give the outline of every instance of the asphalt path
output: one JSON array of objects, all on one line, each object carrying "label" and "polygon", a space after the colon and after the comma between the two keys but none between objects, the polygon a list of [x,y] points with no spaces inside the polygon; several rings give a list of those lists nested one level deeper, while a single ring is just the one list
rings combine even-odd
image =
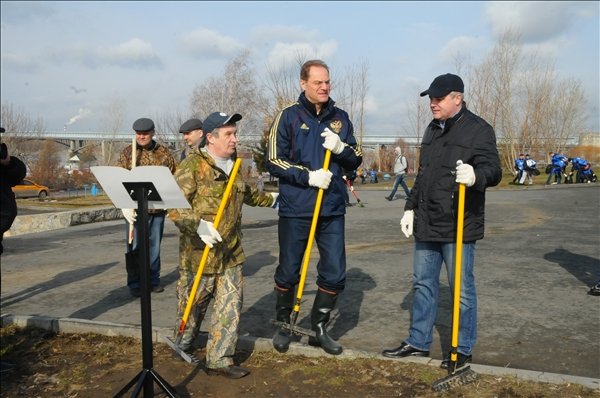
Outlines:
[{"label": "asphalt path", "polygon": [[[588,296],[587,291],[600,277],[600,186],[594,184],[520,188],[488,191],[486,213],[486,237],[477,243],[475,272],[478,290],[478,341],[474,351],[474,362],[479,364],[600,378],[600,297]],[[125,285],[124,255],[125,225],[118,220],[12,237],[4,238],[5,252],[1,259],[1,310],[3,314],[67,317],[140,325],[141,320],[139,299],[131,298]],[[413,240],[404,238],[399,228],[404,200],[385,201],[388,191],[364,190],[357,184],[357,192],[366,207],[350,206],[346,220],[347,288],[340,297],[330,325],[330,333],[346,347],[375,353],[397,346],[407,335],[410,319]],[[273,332],[270,322],[274,315],[273,273],[278,261],[277,214],[271,209],[245,207],[243,218],[244,246],[247,260],[244,266],[244,304],[239,334],[270,338]],[[175,318],[175,287],[177,278],[178,232],[171,222],[167,220],[162,248],[162,280],[166,292],[152,295],[152,324],[159,327],[173,327],[179,323]],[[431,357],[439,359],[450,344],[451,314],[450,287],[442,270],[441,302],[435,329]],[[299,326],[309,327],[309,314],[315,292],[315,267],[318,254],[314,245],[299,320]]]}]

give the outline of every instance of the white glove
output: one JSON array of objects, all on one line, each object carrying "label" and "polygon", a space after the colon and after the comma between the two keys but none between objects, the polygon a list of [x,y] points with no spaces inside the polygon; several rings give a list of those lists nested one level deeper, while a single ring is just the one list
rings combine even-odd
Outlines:
[{"label": "white glove", "polygon": [[407,238],[411,238],[410,237],[413,233],[414,211],[412,210],[406,210],[404,213],[402,218],[400,222],[402,232],[403,232],[406,237]]},{"label": "white glove", "polygon": [[331,181],[332,175],[331,171],[321,169],[314,171],[309,171],[309,182],[308,180],[309,185],[315,187],[323,189],[327,189]]},{"label": "white glove", "polygon": [[332,132],[329,128],[325,128],[321,136],[325,138],[323,145],[323,147],[329,150],[334,154],[340,154],[343,150],[345,146],[343,142],[340,140],[339,135]]},{"label": "white glove", "polygon": [[197,234],[199,235],[201,239],[208,247],[212,248],[215,243],[223,241],[219,233],[214,227],[214,223],[201,219],[200,224],[197,230]]},{"label": "white glove", "polygon": [[459,160],[455,163],[457,164],[456,171],[456,182],[460,184],[464,184],[468,187],[473,186],[476,180],[476,178],[473,167],[468,164],[463,164],[462,160]]},{"label": "white glove", "polygon": [[272,203],[271,208],[278,209],[279,204],[277,200],[278,200],[279,193],[271,192],[273,193],[270,193],[273,198],[273,205]]},{"label": "white glove", "polygon": [[134,224],[136,220],[137,216],[136,210],[135,209],[125,208],[123,209],[121,209],[123,216],[126,219],[129,224]]}]

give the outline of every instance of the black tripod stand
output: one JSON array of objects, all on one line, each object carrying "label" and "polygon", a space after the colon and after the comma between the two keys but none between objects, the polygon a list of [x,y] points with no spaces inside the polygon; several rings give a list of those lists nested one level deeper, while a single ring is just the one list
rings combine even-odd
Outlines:
[{"label": "black tripod stand", "polygon": [[136,238],[139,243],[139,256],[141,291],[141,321],[142,341],[143,369],[125,386],[116,394],[115,398],[124,396],[131,387],[136,385],[131,397],[137,397],[143,388],[143,398],[154,397],[154,381],[170,397],[175,398],[177,396],[174,390],[153,368],[151,316],[150,283],[149,251],[148,234],[148,200],[161,201],[160,196],[151,182],[124,182],[123,184],[132,198],[138,205],[137,234]]}]

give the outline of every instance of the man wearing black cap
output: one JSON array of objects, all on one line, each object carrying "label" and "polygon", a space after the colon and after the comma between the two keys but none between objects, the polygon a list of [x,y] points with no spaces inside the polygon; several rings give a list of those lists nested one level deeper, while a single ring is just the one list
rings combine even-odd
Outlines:
[{"label": "man wearing black cap", "polygon": [[[474,266],[475,242],[484,237],[484,209],[486,188],[499,184],[502,175],[494,130],[487,122],[467,109],[464,100],[464,83],[458,75],[446,74],[435,78],[428,89],[419,95],[429,97],[433,119],[426,129],[422,140],[418,174],[405,206],[401,224],[402,231],[408,239],[415,232],[415,249],[413,269],[413,279],[414,295],[409,336],[399,347],[383,351],[383,356],[395,358],[410,356],[428,356],[432,339],[433,328],[438,306],[439,278],[442,262],[446,265],[449,285],[454,287],[454,276],[456,243],[458,184],[466,184],[465,214],[463,234],[459,338],[457,368],[471,361],[473,348],[476,342],[477,314],[477,303],[473,270]],[[442,362],[442,368],[449,368],[450,360],[449,353]]]},{"label": "man wearing black cap", "polygon": [[[189,299],[195,300],[180,343],[179,348],[192,356],[197,347],[193,344],[210,303],[213,302],[212,318],[208,327],[209,333],[206,350],[206,366],[208,374],[235,378],[245,377],[249,371],[233,363],[242,303],[242,266],[245,259],[241,242],[241,218],[243,205],[269,207],[275,203],[277,193],[261,193],[244,181],[242,173],[237,174],[230,197],[217,230],[213,223],[229,179],[236,155],[237,131],[236,123],[243,117],[238,114],[231,115],[215,112],[208,116],[203,124],[205,148],[192,151],[179,165],[175,174],[176,181],[192,207],[191,209],[171,209],[168,216],[180,230],[180,255],[179,278],[177,286],[178,309],[177,330]],[[195,297],[189,297],[205,246],[211,247],[201,278],[201,282]]]},{"label": "man wearing black cap", "polygon": [[[4,233],[9,230],[17,215],[17,203],[13,192],[12,187],[20,183],[26,175],[26,166],[19,158],[9,155],[7,145],[1,142],[0,147],[0,228],[1,232],[0,239],[0,256],[3,251],[2,241]],[[5,129],[0,126],[0,133],[4,133]]]},{"label": "man wearing black cap", "polygon": [[[203,135],[203,124],[201,120],[194,118],[192,118],[183,123],[180,128],[180,133],[183,134],[184,141],[185,141],[191,151],[198,149],[202,141]],[[185,150],[182,154],[182,159],[185,158]]]},{"label": "man wearing black cap", "polygon": [[[164,166],[169,168],[173,174],[176,168],[176,163],[169,149],[153,140],[155,129],[153,121],[147,118],[140,118],[133,123],[133,128],[135,132],[136,148],[136,160],[132,159],[133,150],[132,145],[127,146],[121,153],[117,165],[123,168],[130,169],[136,166]],[[152,291],[158,293],[165,291],[160,282],[161,261],[160,256],[160,247],[163,234],[166,210],[149,209],[149,218],[148,231]],[[140,297],[140,286],[139,273],[127,273],[127,284],[133,297]],[[136,226],[136,209],[121,209],[128,224]],[[137,247],[137,231],[134,227],[132,245],[128,244],[128,252],[135,251]],[[128,240],[129,238],[129,227],[128,229]]]}]

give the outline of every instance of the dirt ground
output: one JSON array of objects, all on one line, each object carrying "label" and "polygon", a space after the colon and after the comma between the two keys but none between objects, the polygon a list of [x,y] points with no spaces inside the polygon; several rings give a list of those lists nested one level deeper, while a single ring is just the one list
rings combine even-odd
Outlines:
[{"label": "dirt ground", "polygon": [[[281,354],[274,352],[240,352],[236,354],[236,362],[251,370],[251,374],[243,379],[231,380],[218,376],[207,376],[201,365],[192,366],[175,357],[172,350],[165,344],[153,344],[153,370],[171,385],[179,397],[216,397],[220,398],[239,397],[326,397],[330,398],[343,397],[530,397],[600,397],[600,393],[577,385],[556,385],[521,381],[511,378],[480,375],[474,383],[458,387],[446,393],[436,393],[431,388],[431,383],[445,376],[445,371],[429,366],[387,360],[367,359],[339,359],[328,357],[313,358]],[[110,337],[92,334],[58,334],[35,328],[22,329],[10,326],[1,329],[1,360],[16,365],[15,369],[1,373],[1,397],[60,397],[77,398],[114,396],[142,371],[141,341],[132,338]],[[154,383],[155,397],[168,396]],[[123,396],[131,396],[132,388]],[[196,355],[204,357],[201,349]]]}]

